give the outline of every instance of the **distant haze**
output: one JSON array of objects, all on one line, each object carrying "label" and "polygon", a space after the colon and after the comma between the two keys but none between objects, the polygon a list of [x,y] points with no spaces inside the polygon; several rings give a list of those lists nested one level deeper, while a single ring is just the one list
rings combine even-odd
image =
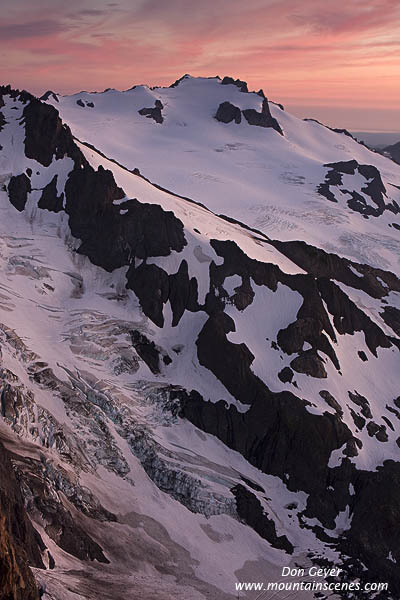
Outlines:
[{"label": "distant haze", "polygon": [[400,2],[396,0],[348,0],[341,2],[325,0],[204,0],[196,3],[183,0],[121,0],[114,2],[103,0],[35,0],[3,0],[0,30],[0,47],[1,81],[40,94],[49,89],[62,93],[72,93],[83,89],[102,90],[107,87],[126,89],[135,84],[168,85],[186,72],[196,76],[229,75],[247,80],[251,89],[263,88],[268,97],[283,104],[300,116],[309,116],[332,125],[361,130],[393,131],[400,122]]},{"label": "distant haze", "polygon": [[393,133],[381,132],[364,132],[354,131],[350,133],[352,133],[358,140],[363,141],[368,145],[374,148],[382,148],[400,142],[400,132]]},{"label": "distant haze", "polygon": [[388,109],[357,107],[340,107],[329,105],[318,106],[312,105],[297,105],[288,103],[284,107],[293,114],[301,118],[313,118],[318,120],[331,127],[339,127],[354,131],[361,131],[371,133],[381,133],[390,135],[395,134],[400,141],[400,102],[398,109]]}]

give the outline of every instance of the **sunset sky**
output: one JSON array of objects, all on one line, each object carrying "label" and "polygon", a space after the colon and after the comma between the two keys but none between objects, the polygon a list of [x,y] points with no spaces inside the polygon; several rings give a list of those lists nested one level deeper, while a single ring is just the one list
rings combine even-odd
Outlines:
[{"label": "sunset sky", "polygon": [[41,95],[48,88],[60,93],[71,93],[85,89],[90,91],[113,87],[124,90],[135,84],[168,85],[185,73],[202,76],[229,75],[247,80],[250,90],[262,87],[270,99],[281,102],[298,115],[315,117],[331,125],[363,130],[400,131],[400,0],[173,0],[118,0],[114,2],[99,0],[2,0],[2,18],[0,22],[0,81]]}]

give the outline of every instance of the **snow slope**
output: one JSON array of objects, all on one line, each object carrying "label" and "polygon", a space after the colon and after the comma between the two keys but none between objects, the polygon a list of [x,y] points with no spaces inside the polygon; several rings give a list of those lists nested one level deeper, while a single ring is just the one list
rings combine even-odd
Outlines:
[{"label": "snow slope", "polygon": [[[241,109],[261,109],[263,98],[257,94],[243,92],[234,84],[222,85],[219,78],[197,78],[185,76],[176,87],[164,88],[137,86],[122,92],[111,89],[101,93],[82,92],[71,96],[52,96],[48,99],[57,109],[79,140],[91,143],[108,156],[130,169],[138,168],[143,175],[172,191],[201,202],[218,214],[226,214],[279,239],[304,239],[329,251],[383,268],[398,269],[399,253],[398,233],[391,226],[399,217],[387,212],[378,219],[365,219],[343,203],[334,204],[317,193],[318,186],[324,181],[327,163],[356,160],[361,164],[374,165],[379,169],[387,190],[387,197],[400,203],[400,191],[390,184],[400,186],[400,168],[390,160],[371,151],[343,133],[337,133],[315,121],[298,119],[270,101],[269,108],[283,130],[283,137],[274,130],[249,125],[243,117],[240,124],[218,122],[214,117],[221,102],[228,101]],[[156,101],[162,101],[164,120],[161,124],[138,113],[144,107],[153,107]],[[360,188],[356,181],[351,190]]]}]

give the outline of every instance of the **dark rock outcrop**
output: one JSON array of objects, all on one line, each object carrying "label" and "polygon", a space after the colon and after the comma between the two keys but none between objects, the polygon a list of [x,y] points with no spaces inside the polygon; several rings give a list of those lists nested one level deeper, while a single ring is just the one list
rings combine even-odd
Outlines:
[{"label": "dark rock outcrop", "polygon": [[57,96],[53,91],[49,90],[43,94],[39,99],[45,102],[51,98],[57,102],[59,102],[59,100]]},{"label": "dark rock outcrop", "polygon": [[311,245],[303,241],[291,241],[283,242],[275,240],[269,242],[296,264],[316,278],[327,278],[339,281],[350,287],[364,291],[373,298],[381,298],[387,295],[389,291],[400,291],[400,281],[394,273],[364,264],[354,262]]},{"label": "dark rock outcrop", "polygon": [[160,354],[155,345],[154,342],[150,341],[145,335],[136,330],[132,330],[130,333],[133,346],[138,354],[147,365],[153,374],[158,374],[160,371]]},{"label": "dark rock outcrop", "polygon": [[162,269],[156,265],[150,264],[143,263],[136,268],[132,266],[128,269],[127,278],[127,287],[133,290],[136,295],[139,299],[141,307],[146,316],[150,318],[155,324],[161,328],[164,324],[163,307],[168,300],[169,288],[169,281],[168,274]]},{"label": "dark rock outcrop", "polygon": [[[234,405],[229,406],[222,400],[215,403],[205,401],[195,390],[188,394],[180,393],[181,409],[181,416],[187,419],[202,430],[217,437],[231,448],[239,452],[252,464],[264,472],[277,476],[283,479],[290,490],[296,491],[302,490],[318,498],[318,502],[313,507],[313,515],[325,521],[334,520],[337,513],[333,498],[326,491],[326,482],[332,479],[327,465],[332,451],[341,447],[353,437],[351,431],[338,417],[327,412],[322,415],[315,415],[306,410],[307,403],[290,392],[273,393],[265,386],[260,386],[258,395],[255,399],[253,394],[249,393],[253,398],[253,403],[247,412],[239,412]],[[302,456],[302,460],[298,461],[298,456]]]},{"label": "dark rock outcrop", "polygon": [[190,75],[188,74],[186,74],[184,75],[176,80],[176,81],[169,86],[171,88],[177,87],[180,83],[186,79],[190,78]]},{"label": "dark rock outcrop", "polygon": [[248,91],[248,87],[246,82],[239,79],[236,79],[236,80],[231,77],[227,76],[225,76],[221,82],[222,85],[230,85],[230,84],[234,85],[239,88],[240,91],[247,93]]},{"label": "dark rock outcrop", "polygon": [[299,356],[293,359],[290,364],[293,370],[299,373],[303,373],[312,377],[317,378],[327,378],[327,373],[324,366],[323,361],[316,351],[311,349],[300,353]]},{"label": "dark rock outcrop", "polygon": [[215,115],[215,119],[221,122],[225,123],[229,123],[233,121],[237,124],[241,124],[241,110],[237,107],[227,101],[220,104],[217,111]]},{"label": "dark rock outcrop", "polygon": [[245,344],[234,344],[228,341],[227,334],[235,329],[234,321],[225,312],[218,312],[211,315],[201,331],[196,342],[198,354],[199,363],[211,371],[223,384],[232,395],[244,404],[252,404],[260,396],[265,396],[264,385],[258,377],[251,371],[250,366],[253,361],[254,357]]},{"label": "dark rock outcrop", "polygon": [[388,326],[396,333],[396,335],[400,336],[400,311],[398,308],[391,306],[385,306],[383,311],[380,315]]},{"label": "dark rock outcrop", "polygon": [[72,135],[68,127],[62,123],[57,110],[52,106],[44,103],[37,99],[32,97],[23,110],[23,116],[25,124],[25,154],[28,158],[35,159],[44,166],[49,166],[52,161],[54,156],[58,159],[62,158],[66,155],[73,159],[76,164],[82,164],[86,162],[82,154],[74,142]]},{"label": "dark rock outcrop", "polygon": [[325,181],[317,187],[318,193],[333,202],[338,202],[333,189],[343,185],[342,174],[352,175],[359,174],[366,179],[366,187],[361,187],[360,191],[353,189],[341,189],[341,191],[350,195],[347,204],[351,209],[361,214],[367,218],[370,216],[379,217],[385,210],[389,210],[395,214],[400,213],[400,206],[394,201],[386,203],[387,192],[382,180],[380,172],[375,166],[371,165],[360,164],[354,160],[325,164],[324,166],[330,169],[325,176]]},{"label": "dark rock outcrop", "polygon": [[261,112],[256,111],[255,109],[246,109],[242,111],[243,114],[249,124],[252,125],[267,128],[272,128],[282,135],[284,134],[279,124],[276,119],[272,117],[269,107],[268,100],[264,98]]},{"label": "dark rock outcrop", "polygon": [[242,520],[256,531],[260,536],[268,541],[273,547],[284,550],[289,554],[293,554],[294,548],[285,535],[277,536],[274,520],[265,513],[260,502],[255,495],[242,485],[239,484],[234,487],[231,490],[235,497],[237,510],[239,516]]},{"label": "dark rock outcrop", "polygon": [[341,417],[343,416],[343,410],[340,405],[330,392],[326,390],[320,390],[319,394],[326,402],[330,407],[334,409],[338,416]]},{"label": "dark rock outcrop", "polygon": [[[328,315],[323,304],[315,281],[306,276],[300,277],[291,283],[291,287],[300,292],[304,298],[303,303],[299,310],[295,321],[279,331],[277,337],[277,343],[286,354],[299,353],[298,359],[294,359],[296,367],[292,366],[297,372],[308,372],[309,375],[315,369],[310,365],[314,364],[320,373],[324,372],[323,365],[316,366],[322,359],[315,353],[318,349],[329,357],[337,370],[341,368],[331,342],[336,342],[335,333],[330,323]],[[303,348],[305,341],[312,347],[309,351],[303,353]],[[310,368],[305,368],[308,362]],[[327,376],[322,374],[318,376]]]},{"label": "dark rock outcrop", "polygon": [[237,246],[234,242],[211,240],[211,244],[218,255],[224,257],[224,264],[217,266],[211,264],[210,275],[213,289],[218,291],[218,295],[209,293],[206,300],[206,311],[210,314],[224,310],[224,299],[227,295],[223,287],[224,278],[236,274],[242,278],[242,284],[232,299],[239,310],[245,309],[252,301],[254,293],[251,287],[250,279],[257,285],[264,285],[276,292],[278,281],[300,294],[305,299],[297,314],[296,321],[278,332],[277,341],[282,350],[289,355],[302,352],[303,347],[305,342],[309,343],[314,351],[318,350],[325,353],[339,370],[339,364],[331,342],[336,342],[336,337],[328,315],[323,304],[315,278],[309,275],[288,275],[282,272],[276,265],[262,263],[258,261],[249,259]]},{"label": "dark rock outcrop", "polygon": [[31,191],[31,184],[29,179],[25,173],[19,174],[21,175],[11,177],[8,186],[8,191],[9,199],[12,205],[20,212],[24,211],[28,196]]},{"label": "dark rock outcrop", "polygon": [[381,442],[387,442],[388,440],[388,436],[386,430],[386,426],[384,425],[379,425],[372,421],[370,421],[367,425],[367,431],[369,436],[372,437],[376,437],[377,440]]},{"label": "dark rock outcrop", "polygon": [[140,115],[145,116],[148,118],[152,118],[155,122],[160,124],[163,123],[164,119],[161,111],[164,107],[160,100],[156,99],[158,100],[155,100],[155,106],[152,108],[143,108],[138,111]]},{"label": "dark rock outcrop", "polygon": [[192,312],[194,312],[200,309],[198,302],[198,284],[196,278],[189,278],[188,267],[186,260],[182,260],[178,270],[175,274],[169,275],[169,291],[168,298],[170,302],[173,315],[172,326],[177,326],[186,309]]},{"label": "dark rock outcrop", "polygon": [[368,359],[364,351],[358,351],[358,355],[360,359],[364,362],[368,361]]},{"label": "dark rock outcrop", "polygon": [[3,96],[6,95],[10,96],[13,99],[17,99],[24,103],[28,102],[36,98],[33,95],[25,90],[19,91],[21,90],[11,88],[9,84],[5,85],[0,85],[0,107],[4,105],[3,103]]},{"label": "dark rock outcrop", "polygon": [[97,561],[101,563],[109,563],[98,543],[94,541],[81,525],[76,520],[71,513],[47,494],[47,490],[43,486],[43,494],[37,493],[35,496],[35,507],[39,512],[45,521],[45,530],[47,534],[56,544],[66,552],[79,559],[85,561]]},{"label": "dark rock outcrop", "polygon": [[19,484],[15,476],[9,453],[0,441],[0,600],[39,600],[39,594],[33,576],[28,565],[44,568],[41,556],[41,550],[44,546],[39,535],[33,528],[25,510]]},{"label": "dark rock outcrop", "polygon": [[[130,199],[119,205],[114,204],[114,200],[121,200],[125,195],[122,189],[117,186],[111,172],[100,166],[97,171],[88,166],[83,169],[74,169],[69,176],[65,187],[66,197],[66,205],[65,209],[69,216],[69,224],[73,235],[83,241],[77,252],[89,257],[91,261],[109,271],[131,263],[134,257],[144,259],[153,256],[167,256],[172,250],[181,251],[186,244],[182,222],[171,212],[164,211],[158,204],[143,204],[134,199]],[[128,274],[128,287],[130,287],[130,274]],[[128,212],[122,215],[120,209]]]},{"label": "dark rock outcrop", "polygon": [[48,210],[52,212],[59,212],[63,210],[64,192],[62,192],[58,197],[57,192],[57,175],[55,175],[49,184],[46,185],[42,192],[41,198],[39,199],[38,206],[39,208]]},{"label": "dark rock outcrop", "polygon": [[[82,99],[78,99],[75,103],[81,107],[86,108],[84,107],[94,108],[94,104],[93,102],[83,101]],[[57,100],[58,102],[58,99]]]},{"label": "dark rock outcrop", "polygon": [[398,524],[400,517],[400,463],[388,460],[374,471],[361,471],[355,473],[353,482],[355,493],[350,500],[351,528],[345,532],[344,536],[340,543],[341,550],[352,557],[357,553],[361,562],[368,566],[370,581],[390,581],[390,592],[395,598],[400,596],[400,580],[398,572],[398,565],[400,561],[400,539],[398,535]]},{"label": "dark rock outcrop", "polygon": [[377,357],[377,347],[387,348],[392,346],[392,342],[386,335],[378,325],[374,322],[360,309],[349,298],[335,283],[325,278],[318,279],[318,286],[329,311],[333,316],[334,325],[339,334],[348,334],[352,335],[355,331],[362,331],[365,337],[365,341],[370,351]]},{"label": "dark rock outcrop", "polygon": [[284,367],[278,374],[278,378],[284,383],[290,383],[292,380],[294,375],[292,370],[288,367]]},{"label": "dark rock outcrop", "polygon": [[165,271],[156,265],[143,263],[137,267],[131,265],[127,273],[127,287],[133,290],[139,299],[143,311],[157,326],[162,327],[164,323],[163,308],[165,303],[170,302],[173,315],[172,326],[177,326],[185,310],[194,312],[200,309],[198,302],[198,284],[195,278],[189,279],[187,262],[183,259],[176,274],[168,275]]},{"label": "dark rock outcrop", "polygon": [[370,405],[367,399],[356,391],[352,392],[349,391],[348,394],[351,401],[355,404],[361,408],[361,413],[365,418],[370,419],[372,418],[372,414],[370,409]]}]

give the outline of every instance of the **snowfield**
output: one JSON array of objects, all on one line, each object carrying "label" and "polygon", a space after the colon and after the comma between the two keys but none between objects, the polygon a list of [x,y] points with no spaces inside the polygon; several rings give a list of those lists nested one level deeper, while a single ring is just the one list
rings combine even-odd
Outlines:
[{"label": "snowfield", "polygon": [[[214,117],[221,102],[228,101],[241,109],[261,109],[262,97],[254,93],[243,93],[234,85],[222,85],[218,78],[197,78],[186,76],[177,87],[169,88],[152,88],[137,86],[122,92],[111,89],[101,93],[82,92],[71,96],[57,96],[48,98],[79,140],[93,144],[106,155],[130,169],[138,168],[145,177],[172,191],[202,203],[217,214],[225,214],[279,239],[305,239],[310,243],[355,260],[390,269],[399,268],[399,242],[397,232],[387,226],[395,220],[392,214],[383,214],[378,226],[375,219],[365,219],[341,202],[337,205],[327,201],[317,193],[317,187],[323,181],[327,170],[323,164],[355,159],[361,164],[373,164],[378,168],[387,186],[388,197],[400,201],[400,190],[392,186],[400,184],[399,168],[391,160],[369,150],[347,135],[334,132],[316,121],[298,119],[270,101],[269,108],[283,130],[284,137],[273,130],[249,125],[244,118],[240,124],[218,122]],[[153,106],[156,100],[162,101],[164,122],[160,124],[139,114],[140,108]],[[360,175],[355,182],[358,190],[364,181]]]}]

